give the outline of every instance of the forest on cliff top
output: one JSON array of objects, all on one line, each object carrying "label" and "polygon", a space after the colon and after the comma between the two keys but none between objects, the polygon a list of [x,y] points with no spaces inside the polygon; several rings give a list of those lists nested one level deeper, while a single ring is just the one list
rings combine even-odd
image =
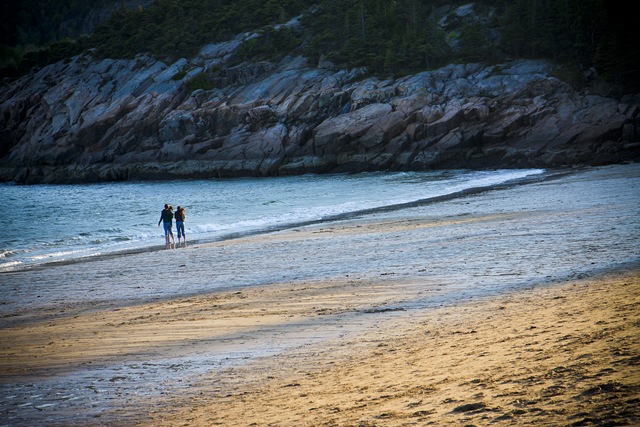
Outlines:
[{"label": "forest on cliff top", "polygon": [[[261,31],[262,37],[246,41],[240,50],[238,60],[275,60],[287,54],[302,54],[316,61],[330,61],[340,67],[367,67],[371,73],[383,76],[396,76],[434,68],[453,62],[496,62],[518,58],[548,58],[567,65],[578,76],[584,75],[584,70],[595,69],[602,77],[636,91],[640,66],[640,48],[632,15],[615,1],[595,0],[479,0],[475,2],[448,0],[121,0],[26,0],[18,2],[3,2],[2,15],[12,19],[3,19],[0,35],[0,77],[14,77],[33,69],[90,50],[97,56],[113,58],[131,58],[140,53],[150,54],[168,62],[195,54],[205,44],[226,40],[246,31]],[[277,26],[301,15],[301,27]]]}]

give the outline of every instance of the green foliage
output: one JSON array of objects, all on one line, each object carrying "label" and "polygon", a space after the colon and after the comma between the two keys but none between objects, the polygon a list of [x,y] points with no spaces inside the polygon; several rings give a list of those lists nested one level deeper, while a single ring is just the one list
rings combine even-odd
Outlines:
[{"label": "green foliage", "polygon": [[87,16],[93,11],[118,2],[114,0],[23,0],[15,1],[5,0],[0,3],[0,43],[15,47],[29,45],[42,46],[68,38],[77,38],[86,32]]},{"label": "green foliage", "polygon": [[[473,7],[481,16],[458,16],[452,13],[454,7],[469,3],[468,0],[134,0],[129,9],[119,0],[22,0],[18,2],[2,2],[0,11],[5,18],[0,24],[1,59],[2,75],[18,75],[31,67],[44,64],[77,54],[90,47],[97,56],[119,58],[131,58],[140,53],[147,53],[168,61],[193,55],[205,44],[229,39],[244,32],[260,30],[260,37],[247,40],[237,52],[241,60],[275,60],[287,54],[300,52],[317,61],[327,59],[343,67],[367,67],[372,73],[384,76],[404,74],[438,67],[450,62],[474,62],[529,57],[544,57],[583,68],[593,67],[614,79],[637,74],[640,69],[640,45],[633,16],[628,9],[604,0],[477,0]],[[81,23],[94,7],[112,7],[116,6],[109,21],[97,27],[89,37],[79,38]],[[295,33],[289,29],[272,27],[304,13],[304,34]],[[28,54],[16,47],[30,42],[39,48]],[[200,88],[207,85],[205,77],[196,77],[192,84]],[[449,12],[447,25],[442,26],[440,19]],[[74,42],[63,38],[75,33]]]},{"label": "green foliage", "polygon": [[486,33],[486,28],[477,21],[465,23],[462,28],[459,36],[460,52],[461,57],[469,61],[476,62],[487,61],[495,51],[492,47],[492,43]]},{"label": "green foliage", "polygon": [[343,66],[368,66],[374,73],[387,74],[404,73],[437,66],[443,64],[450,54],[443,31],[439,28],[432,12],[438,2],[427,2],[416,0],[398,0],[391,2],[383,0],[324,0],[315,14],[309,15],[305,21],[305,26],[311,29],[313,40],[307,45],[306,54],[313,58],[325,57]]},{"label": "green foliage", "polygon": [[290,28],[281,28],[277,30],[272,27],[269,27],[260,32],[259,36],[250,39],[242,43],[242,44],[235,53],[244,60],[265,60],[270,59],[275,60],[285,54],[295,50],[301,44],[301,40]]},{"label": "green foliage", "polygon": [[480,19],[450,15],[452,25],[439,26],[440,10],[470,3],[466,1],[374,0],[322,0],[316,13],[306,17],[305,26],[311,30],[312,37],[305,50],[310,58],[326,58],[346,67],[367,66],[372,72],[384,75],[399,74],[437,67],[450,62],[489,62],[517,58],[549,58],[561,63],[584,69],[593,67],[602,75],[640,90],[640,38],[635,17],[627,6],[604,0],[486,0],[474,2],[474,10],[480,14]]},{"label": "green foliage", "polygon": [[11,47],[4,45],[0,45],[0,68],[3,68],[9,66],[15,67],[20,63],[21,57],[17,50]]},{"label": "green foliage", "polygon": [[172,76],[172,80],[177,81],[182,80],[187,74],[187,70],[181,70]]},{"label": "green foliage", "polygon": [[[260,0],[156,0],[146,9],[133,11],[125,9],[113,15],[110,21],[96,30],[92,37],[92,42],[103,56],[130,58],[141,52],[149,53],[157,56],[173,58],[194,55],[202,45],[231,38],[239,33],[256,29],[286,21],[296,15],[311,2],[307,0],[264,1]],[[270,45],[266,50],[273,49]]]},{"label": "green foliage", "polygon": [[569,65],[557,68],[551,75],[573,86],[574,88],[579,89],[583,88],[585,86],[586,82],[585,76],[578,66],[574,65]]},{"label": "green foliage", "polygon": [[500,28],[503,38],[501,48],[507,55],[517,57],[541,57],[552,58],[562,63],[579,65],[583,68],[594,67],[600,74],[613,80],[623,79],[627,85],[635,86],[634,90],[640,89],[640,46],[636,18],[628,6],[617,2],[602,0],[504,0],[497,3],[501,15]]},{"label": "green foliage", "polygon": [[201,73],[191,78],[187,83],[188,91],[192,92],[199,89],[206,90],[210,90],[215,88],[215,85],[210,81],[205,73]]}]

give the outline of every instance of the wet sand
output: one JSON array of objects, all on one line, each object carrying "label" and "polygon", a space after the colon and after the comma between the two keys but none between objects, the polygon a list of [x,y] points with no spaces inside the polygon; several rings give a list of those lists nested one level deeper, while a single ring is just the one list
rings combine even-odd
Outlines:
[{"label": "wet sand", "polygon": [[638,166],[632,165],[580,172],[561,179],[465,197],[443,203],[206,244],[170,251],[157,251],[1,275],[4,292],[0,312],[0,425],[70,425],[307,426],[508,425],[636,425],[640,423],[640,270],[639,243]]},{"label": "wet sand", "polygon": [[374,331],[355,337],[339,339],[212,375],[193,384],[193,392],[181,399],[171,399],[174,413],[156,409],[152,411],[153,421],[142,425],[307,426],[332,425],[340,426],[477,425],[638,425],[640,418],[640,282],[636,271],[510,295],[490,300],[463,303],[456,306],[425,311],[399,321],[386,322]]}]

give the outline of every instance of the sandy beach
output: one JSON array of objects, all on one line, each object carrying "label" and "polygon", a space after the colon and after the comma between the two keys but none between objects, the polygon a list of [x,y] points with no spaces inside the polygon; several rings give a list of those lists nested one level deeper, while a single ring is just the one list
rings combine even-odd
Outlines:
[{"label": "sandy beach", "polygon": [[551,426],[640,425],[640,223],[639,166],[628,165],[580,171],[552,180],[458,198],[446,202],[192,246],[186,249],[132,254],[2,274],[3,293],[0,308],[0,426],[46,425],[231,426],[323,426],[520,425]]},{"label": "sandy beach", "polygon": [[525,292],[488,301],[465,303],[453,308],[437,309],[397,322],[391,322],[356,339],[326,341],[322,347],[298,351],[259,363],[242,366],[194,384],[197,393],[171,404],[178,412],[152,411],[153,421],[143,425],[245,426],[250,425],[306,426],[509,425],[637,425],[640,421],[640,298],[640,282],[637,271],[566,284],[556,288]]}]

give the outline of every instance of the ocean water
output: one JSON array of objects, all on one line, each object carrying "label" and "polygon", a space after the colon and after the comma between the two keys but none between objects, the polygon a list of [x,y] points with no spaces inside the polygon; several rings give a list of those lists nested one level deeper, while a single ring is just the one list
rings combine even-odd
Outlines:
[{"label": "ocean water", "polygon": [[213,241],[316,221],[321,221],[374,209],[383,209],[476,188],[493,186],[540,175],[546,172],[540,169],[521,170],[471,171],[457,170],[424,172],[372,173],[348,175],[309,175],[289,177],[157,182],[125,182],[73,185],[46,185],[24,186],[0,184],[1,203],[0,214],[6,227],[5,237],[0,244],[0,272],[18,270],[47,263],[126,251],[160,249],[164,244],[163,229],[157,226],[164,203],[184,207],[186,212],[185,228],[189,243]]}]

